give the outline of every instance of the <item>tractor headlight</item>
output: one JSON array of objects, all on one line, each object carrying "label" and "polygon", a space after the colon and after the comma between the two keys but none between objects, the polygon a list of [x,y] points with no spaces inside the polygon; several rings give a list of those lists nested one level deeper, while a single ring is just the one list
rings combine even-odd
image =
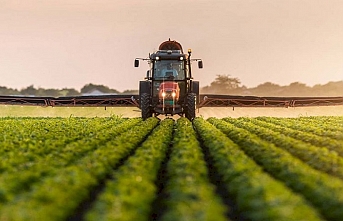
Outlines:
[{"label": "tractor headlight", "polygon": [[172,96],[173,98],[176,97],[176,93],[174,92],[172,92]]},{"label": "tractor headlight", "polygon": [[155,59],[157,60],[161,60],[160,59],[157,55]]},{"label": "tractor headlight", "polygon": [[162,92],[162,97],[165,97],[166,95],[166,93],[164,92]]}]

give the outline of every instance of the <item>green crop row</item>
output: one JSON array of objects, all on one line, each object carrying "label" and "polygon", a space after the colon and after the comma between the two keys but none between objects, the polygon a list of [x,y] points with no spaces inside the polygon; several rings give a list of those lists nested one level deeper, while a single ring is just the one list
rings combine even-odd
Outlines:
[{"label": "green crop row", "polygon": [[257,124],[260,126],[268,128],[274,131],[279,132],[285,135],[302,141],[319,147],[324,147],[328,148],[328,149],[336,152],[341,156],[343,157],[343,142],[338,140],[333,139],[326,137],[315,135],[311,133],[296,130],[272,123],[268,118],[263,117],[259,117],[255,119],[251,119],[252,122]]},{"label": "green crop row", "polygon": [[72,214],[82,201],[86,199],[94,187],[98,185],[100,181],[104,180],[120,162],[124,158],[128,156],[135,147],[137,147],[156,126],[160,120],[154,118],[150,118],[145,121],[140,123],[133,127],[128,131],[98,147],[97,149],[72,164],[58,170],[57,174],[42,179],[42,181],[32,186],[29,192],[19,195],[9,203],[3,205],[0,209],[0,220],[64,220]]},{"label": "green crop row", "polygon": [[224,118],[223,120],[248,131],[251,133],[255,134],[261,138],[274,144],[279,147],[281,147],[308,164],[309,165],[314,168],[343,179],[343,158],[339,157],[336,152],[330,152],[327,148],[323,147],[317,147],[299,140],[289,137],[282,135],[284,133],[276,132],[268,128],[262,127],[257,124],[253,124],[249,118],[242,118],[238,119],[228,118]]},{"label": "green crop row", "polygon": [[[55,152],[58,152],[67,145],[78,140],[86,138],[90,139],[95,138],[97,131],[111,127],[124,121],[123,120],[115,119],[114,120],[110,119],[105,121],[101,119],[94,120],[75,118],[69,119],[46,119],[45,121],[33,119],[15,120],[2,122],[7,125],[15,125],[15,127],[11,128],[10,127],[2,133],[4,139],[0,142],[1,149],[0,150],[0,171],[8,171],[12,169],[21,170],[20,165],[29,162],[31,163],[47,155],[50,155]],[[19,123],[22,127],[17,128]]]},{"label": "green crop row", "polygon": [[258,137],[247,131],[222,120],[211,118],[207,120],[210,122],[222,131],[231,139],[241,147],[247,155],[248,155],[264,168],[268,172],[298,193],[302,194],[309,201],[319,210],[324,217],[330,220],[342,220],[343,214],[343,181],[337,178],[328,175],[312,168],[308,165],[296,158],[286,151],[273,145],[268,142],[262,140]]},{"label": "green crop row", "polygon": [[[124,132],[142,120],[136,118],[134,119],[130,119],[118,124],[114,124],[114,128],[108,129],[109,128],[103,129],[99,125],[99,131],[104,133],[96,137],[98,139],[87,137],[68,144],[62,148],[56,148],[49,154],[34,161],[29,161],[24,164],[20,160],[19,166],[9,169],[0,174],[0,197],[0,209],[2,204],[10,201],[22,192],[29,190],[34,183],[39,182],[45,177],[52,176],[58,173],[59,168],[63,168],[70,165],[90,152],[100,147],[104,144],[118,135]],[[37,149],[45,147],[36,146]]]},{"label": "green crop row", "polygon": [[87,220],[91,221],[96,220],[149,220],[149,216],[151,212],[152,203],[156,197],[156,193],[157,191],[155,183],[157,178],[157,174],[160,168],[162,162],[165,158],[167,149],[172,138],[174,120],[170,119],[165,119],[160,124],[136,151],[134,155],[129,158],[118,170],[114,171],[112,179],[106,182],[106,187],[102,193],[99,196],[94,206],[87,215]]},{"label": "green crop row", "polygon": [[166,209],[165,209],[161,220],[167,221],[182,220],[211,220],[215,221],[228,220],[225,216],[226,208],[215,194],[215,187],[209,182],[207,168],[202,151],[191,122],[185,118],[178,119],[175,131],[172,150],[167,167],[168,180],[165,185],[165,192],[166,196],[164,202]]},{"label": "green crop row", "polygon": [[[83,118],[60,118],[38,119],[34,118],[28,119],[21,119],[13,118],[4,120],[0,118],[1,126],[3,136],[0,137],[0,143],[5,145],[6,149],[17,150],[24,150],[30,146],[30,144],[35,144],[34,142],[46,143],[50,141],[43,139],[50,135],[50,139],[56,141],[60,139],[73,141],[79,137],[69,136],[68,137],[68,133],[72,133],[81,137],[88,134],[92,129],[91,125],[103,125],[110,120],[112,125],[116,122],[121,122],[125,119],[119,118],[99,118],[95,119]],[[14,145],[20,141],[20,146]],[[70,127],[71,124],[74,127]]]},{"label": "green crop row", "polygon": [[[200,118],[196,118],[193,122],[195,128],[209,152],[214,161],[214,166],[217,172],[220,176],[222,182],[226,187],[237,206],[239,210],[247,220],[322,220],[314,208],[313,208],[300,196],[294,193],[283,184],[274,179],[266,173],[235,144],[211,124]],[[213,118],[211,123],[217,123]]]},{"label": "green crop row", "polygon": [[[325,121],[324,117],[322,120],[313,119],[309,117],[305,118],[303,117],[301,118],[292,118],[286,119],[287,121],[292,122],[296,124],[308,125],[310,128],[305,130],[308,130],[308,132],[314,132],[319,128],[324,132],[329,132],[329,134],[333,139],[337,139],[335,138],[341,139],[343,131],[342,132],[343,125],[343,121],[341,122],[340,122],[338,117],[333,118],[331,117],[327,117]],[[321,134],[317,134],[321,136],[323,135]]]},{"label": "green crop row", "polygon": [[[291,120],[296,120],[304,122],[313,123],[318,123],[318,125],[323,125],[323,124],[329,127],[331,126],[342,125],[343,127],[343,116],[307,116],[307,117],[289,118],[285,118]],[[279,119],[281,119],[280,117]]]},{"label": "green crop row", "polygon": [[329,126],[343,126],[343,116],[307,116],[309,117],[305,117],[293,118],[304,122],[306,122],[311,123],[311,122],[315,124],[326,124]]},{"label": "green crop row", "polygon": [[301,120],[293,118],[286,119],[286,118],[282,119],[278,118],[264,117],[264,119],[268,119],[268,123],[269,122],[286,127],[296,130],[304,132],[307,132],[318,136],[327,137],[337,140],[343,140],[343,124],[338,125],[334,126],[335,125],[331,122],[332,123],[326,123],[326,121],[322,122],[311,122],[307,120]]}]

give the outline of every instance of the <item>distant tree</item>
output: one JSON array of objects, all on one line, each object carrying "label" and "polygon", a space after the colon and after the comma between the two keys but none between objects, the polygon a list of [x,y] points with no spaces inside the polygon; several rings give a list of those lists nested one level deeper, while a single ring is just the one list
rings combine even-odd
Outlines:
[{"label": "distant tree", "polygon": [[120,93],[119,91],[114,89],[110,89],[109,87],[103,85],[99,85],[91,84],[92,83],[85,85],[82,89],[81,87],[81,91],[82,95],[84,93],[88,93],[94,90],[97,90],[103,93]]},{"label": "distant tree", "polygon": [[311,96],[311,88],[309,87],[305,84],[298,82],[294,82],[289,85],[290,86],[285,87],[285,91],[284,89],[283,94],[285,96]]},{"label": "distant tree", "polygon": [[60,90],[56,89],[49,89],[39,88],[36,93],[35,95],[38,96],[42,96],[57,97],[60,95]]},{"label": "distant tree", "polygon": [[80,92],[72,88],[63,88],[60,92],[60,96],[80,96],[81,94]]},{"label": "distant tree", "polygon": [[271,90],[276,90],[280,88],[280,85],[273,83],[269,82],[265,82],[265,83],[259,85],[255,88],[259,89],[268,90],[266,91]]},{"label": "distant tree", "polygon": [[38,91],[33,85],[32,85],[28,86],[28,87],[21,90],[20,93],[21,95],[36,96]]},{"label": "distant tree", "polygon": [[238,78],[230,77],[230,75],[217,75],[217,76],[214,81],[209,85],[211,86],[207,86],[203,88],[202,87],[202,92],[207,93],[227,94],[240,91],[240,85],[241,83],[239,79]]},{"label": "distant tree", "polygon": [[16,89],[9,88],[2,86],[0,86],[0,95],[19,95],[19,91]]},{"label": "distant tree", "polygon": [[211,83],[212,88],[213,87],[217,87],[221,89],[228,90],[237,89],[240,85],[241,83],[239,79],[237,78],[230,77],[230,75],[217,75],[214,82]]},{"label": "distant tree", "polygon": [[328,83],[323,85],[319,84],[313,86],[312,89],[312,93],[317,95],[318,96],[343,96],[343,81],[340,81],[336,82],[328,82]]},{"label": "distant tree", "polygon": [[250,88],[251,94],[261,96],[278,96],[282,90],[282,88],[280,85],[269,82],[264,82],[266,83],[261,84],[254,88]]}]

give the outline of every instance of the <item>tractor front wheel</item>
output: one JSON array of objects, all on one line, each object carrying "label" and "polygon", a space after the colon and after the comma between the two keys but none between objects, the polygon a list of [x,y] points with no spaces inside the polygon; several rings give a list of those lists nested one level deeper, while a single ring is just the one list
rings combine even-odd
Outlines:
[{"label": "tractor front wheel", "polygon": [[145,93],[143,93],[140,98],[141,108],[141,115],[143,119],[144,120],[150,117],[152,117],[152,112],[150,106],[150,98],[149,94]]},{"label": "tractor front wheel", "polygon": [[186,106],[187,104],[186,108],[185,113],[186,118],[188,118],[191,122],[196,116],[196,95],[195,93],[191,93],[187,95],[186,100]]}]

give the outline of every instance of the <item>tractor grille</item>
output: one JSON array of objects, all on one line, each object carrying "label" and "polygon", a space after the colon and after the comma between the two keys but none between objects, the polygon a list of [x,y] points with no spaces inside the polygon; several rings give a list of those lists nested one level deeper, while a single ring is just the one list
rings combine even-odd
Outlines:
[{"label": "tractor grille", "polygon": [[164,99],[173,99],[172,94],[172,92],[171,91],[167,91],[166,90]]},{"label": "tractor grille", "polygon": [[172,100],[164,100],[164,105],[174,105],[174,101]]}]

